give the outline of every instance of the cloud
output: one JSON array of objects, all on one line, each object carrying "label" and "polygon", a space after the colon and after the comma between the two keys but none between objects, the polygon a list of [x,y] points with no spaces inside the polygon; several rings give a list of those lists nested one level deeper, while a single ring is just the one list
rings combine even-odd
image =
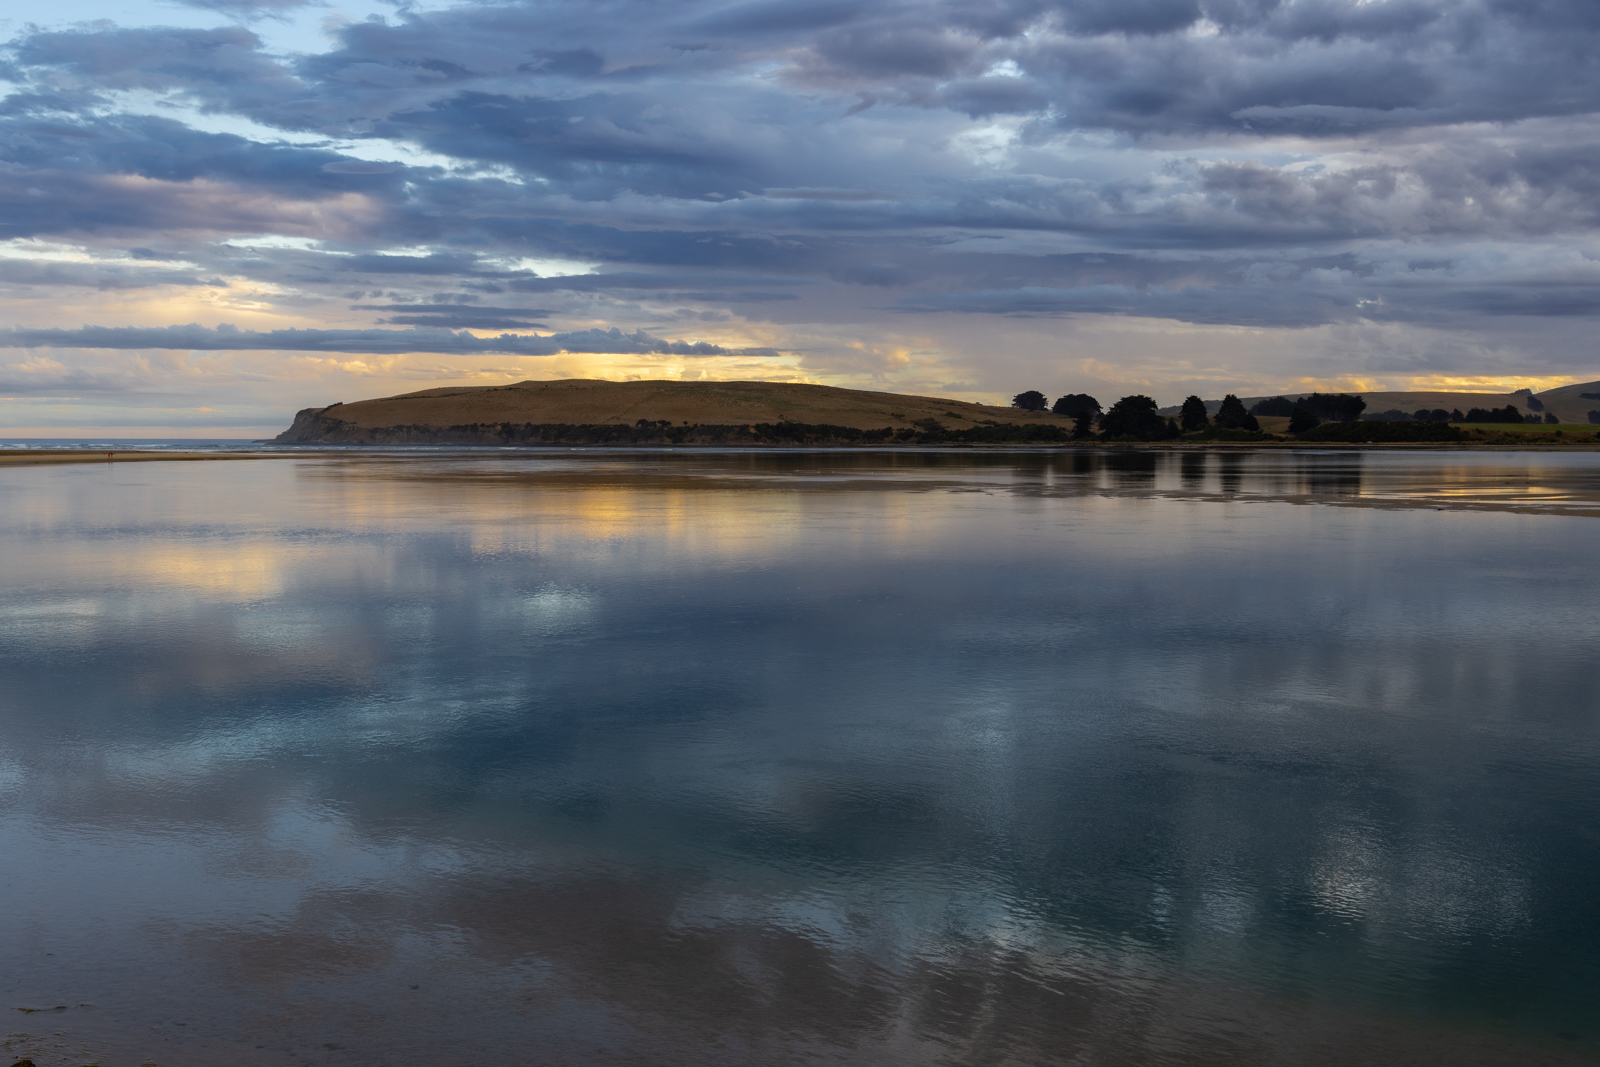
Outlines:
[{"label": "cloud", "polygon": [[209,10],[244,18],[281,17],[289,12],[316,4],[319,0],[176,0],[186,6]]},{"label": "cloud", "polygon": [[[341,352],[698,354],[697,343],[661,340],[664,323],[707,322],[856,384],[985,380],[1006,358],[949,324],[1073,318],[1275,330],[1403,328],[1450,333],[1467,353],[1488,322],[1517,322],[1530,358],[1553,360],[1571,322],[1592,317],[1600,245],[1600,17],[1578,0],[1513,5],[1499,0],[935,0],[687,0],[681,3],[478,0],[322,27],[322,9],[292,0],[193,0],[251,25],[184,28],[135,0],[120,24],[26,27],[0,52],[0,240],[71,241],[87,250],[81,262],[0,259],[3,320],[62,329],[10,332],[8,344]],[[64,328],[97,317],[78,302],[86,289],[166,302],[112,320],[161,323],[229,317],[257,328],[232,337],[190,326]],[[1101,364],[1131,366],[1129,351],[1107,340]],[[1255,353],[1246,374],[1266,376],[1275,357]]]},{"label": "cloud", "polygon": [[116,349],[124,350],[169,349],[204,351],[278,351],[374,354],[436,353],[445,354],[505,354],[544,356],[566,353],[618,353],[714,356],[730,354],[728,349],[705,342],[668,341],[637,330],[627,335],[618,329],[594,329],[546,335],[503,334],[492,338],[480,338],[468,332],[419,327],[403,330],[284,329],[267,331],[241,330],[226,324],[213,328],[193,324],[167,327],[110,327],[88,326],[76,329],[0,329],[0,347]]},{"label": "cloud", "polygon": [[525,329],[548,328],[544,324],[532,321],[529,316],[545,316],[551,314],[548,310],[493,307],[454,302],[426,304],[351,304],[351,310],[368,310],[390,312],[388,316],[375,320],[381,324],[459,329]]}]

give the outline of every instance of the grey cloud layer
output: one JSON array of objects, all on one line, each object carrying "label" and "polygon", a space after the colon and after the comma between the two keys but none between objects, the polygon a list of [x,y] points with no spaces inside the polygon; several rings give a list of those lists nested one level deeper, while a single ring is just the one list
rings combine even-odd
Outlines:
[{"label": "grey cloud layer", "polygon": [[268,350],[370,354],[436,353],[441,354],[506,354],[542,356],[570,353],[634,353],[702,357],[731,354],[727,348],[703,342],[669,341],[636,331],[628,335],[617,329],[597,329],[547,335],[504,334],[493,338],[480,338],[470,333],[420,327],[402,330],[342,330],[288,329],[268,331],[241,330],[225,324],[214,329],[193,324],[160,328],[87,326],[77,329],[0,329],[0,346],[25,348],[162,349],[205,351],[255,351]]},{"label": "grey cloud layer", "polygon": [[[803,317],[1116,314],[1281,327],[1374,320],[1460,329],[1485,318],[1595,316],[1600,192],[1600,10],[1586,2],[1278,0],[951,0],[913,5],[885,0],[765,0],[743,3],[474,3],[348,25],[323,55],[272,56],[244,25],[202,30],[134,26],[27,32],[10,43],[5,62],[17,90],[0,104],[0,239],[47,237],[180,257],[196,269],[0,269],[0,286],[218,285],[222,275],[271,283],[310,307],[411,330],[274,330],[248,347],[349,352],[442,352],[629,351],[681,354],[639,327],[692,311],[780,324]],[[6,344],[114,347],[244,348],[214,331],[194,343],[118,342],[150,331],[10,331]],[[289,13],[298,0],[192,0],[248,17]],[[470,306],[432,297],[472,292],[538,298],[541,307]],[[315,249],[239,246],[220,239],[254,232],[320,240]],[[599,272],[542,278],[521,259],[598,263]],[[630,331],[560,331],[561,318],[628,322]],[[450,331],[544,329],[548,337],[480,339]]]}]

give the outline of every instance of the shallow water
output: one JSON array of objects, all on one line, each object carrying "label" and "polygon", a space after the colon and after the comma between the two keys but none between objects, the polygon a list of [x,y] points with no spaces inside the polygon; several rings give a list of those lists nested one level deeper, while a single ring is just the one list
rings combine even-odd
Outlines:
[{"label": "shallow water", "polygon": [[1119,1064],[1590,1063],[1600,1057],[1600,455],[1360,453],[794,453],[549,451],[0,469],[0,1004],[4,1050],[49,1064],[116,1064],[1051,1063]]}]

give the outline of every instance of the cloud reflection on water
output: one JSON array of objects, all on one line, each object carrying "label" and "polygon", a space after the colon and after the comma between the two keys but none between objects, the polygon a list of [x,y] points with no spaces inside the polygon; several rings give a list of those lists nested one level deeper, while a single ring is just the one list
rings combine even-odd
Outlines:
[{"label": "cloud reflection on water", "polygon": [[[1253,456],[1031,457],[696,456],[644,459],[587,456],[353,460],[4,472],[0,493],[62,499],[4,527],[0,833],[23,869],[6,886],[21,923],[0,944],[26,967],[18,996],[82,995],[113,1044],[190,1004],[206,1018],[184,1040],[269,1062],[328,1041],[404,1064],[472,1052],[485,1062],[737,1061],[827,1061],[1410,1062],[1426,1047],[1465,1062],[1514,1062],[1534,1044],[1554,1058],[1596,986],[1581,920],[1600,902],[1570,871],[1593,852],[1581,822],[1597,790],[1590,543],[1585,520],[1561,515],[1285,506],[1303,496],[1394,498],[1406,481],[1498,485],[1513,468],[1500,459]],[[1545,484],[1585,485],[1595,470],[1563,459],[1549,468],[1519,460]],[[189,545],[212,583],[174,581]]]}]

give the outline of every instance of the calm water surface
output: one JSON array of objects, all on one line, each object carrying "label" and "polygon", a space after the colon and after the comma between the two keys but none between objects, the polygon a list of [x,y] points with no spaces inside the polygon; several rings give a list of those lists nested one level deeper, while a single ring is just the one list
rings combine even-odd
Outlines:
[{"label": "calm water surface", "polygon": [[1600,1043],[1600,457],[1521,454],[617,453],[575,451],[123,464],[0,470],[0,1049],[49,1065],[1104,1064],[1596,1063]]}]

